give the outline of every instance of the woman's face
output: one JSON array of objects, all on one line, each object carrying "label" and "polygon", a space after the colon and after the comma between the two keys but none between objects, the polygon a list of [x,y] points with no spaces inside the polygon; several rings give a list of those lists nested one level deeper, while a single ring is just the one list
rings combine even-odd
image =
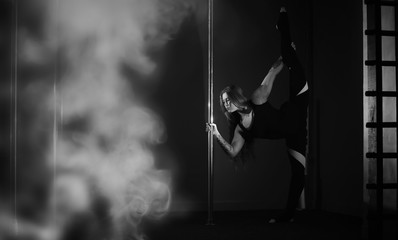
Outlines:
[{"label": "woman's face", "polygon": [[230,100],[227,93],[223,93],[222,95],[222,99],[225,109],[230,113],[234,112],[239,109],[230,101]]}]

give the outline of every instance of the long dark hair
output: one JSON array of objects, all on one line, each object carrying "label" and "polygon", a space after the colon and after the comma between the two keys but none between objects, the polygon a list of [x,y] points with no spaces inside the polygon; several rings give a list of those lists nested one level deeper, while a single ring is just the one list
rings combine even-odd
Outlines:
[{"label": "long dark hair", "polygon": [[[223,89],[220,93],[219,97],[219,101],[220,107],[226,118],[228,122],[229,136],[229,141],[231,144],[234,134],[235,128],[239,123],[241,119],[239,112],[249,113],[253,110],[252,105],[246,97],[244,96],[243,91],[240,87],[233,85],[229,85]],[[245,138],[245,143],[241,151],[233,159],[236,165],[240,160],[244,165],[248,157],[249,158],[253,158],[252,147],[253,138],[248,134],[244,133],[243,131],[239,133]],[[226,93],[231,103],[235,105],[239,110],[232,113],[228,112],[224,105],[222,94]]]}]

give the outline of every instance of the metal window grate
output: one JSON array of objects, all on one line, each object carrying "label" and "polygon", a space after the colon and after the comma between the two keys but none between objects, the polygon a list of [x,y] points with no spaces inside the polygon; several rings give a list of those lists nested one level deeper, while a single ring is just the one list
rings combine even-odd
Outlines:
[{"label": "metal window grate", "polygon": [[[369,218],[375,217],[377,220],[375,224],[377,233],[382,235],[383,229],[382,221],[388,219],[397,219],[398,197],[398,183],[387,180],[383,169],[385,161],[395,161],[397,164],[398,153],[390,148],[385,147],[386,140],[384,135],[386,131],[395,131],[395,137],[398,132],[397,116],[392,120],[384,120],[384,116],[388,111],[398,113],[397,100],[397,89],[398,83],[396,76],[395,78],[395,90],[383,88],[383,68],[388,67],[393,67],[395,71],[395,75],[398,76],[398,29],[398,1],[374,0],[364,0],[367,24],[364,30],[364,37],[368,38],[367,50],[368,56],[364,56],[365,60],[364,62],[365,68],[373,74],[368,75],[368,81],[365,85],[371,86],[364,94],[368,101],[367,110],[369,111],[368,120],[365,125],[368,130],[367,136],[369,140],[366,153],[368,174],[364,184],[370,198],[369,204],[372,210],[367,213],[373,216],[366,216]],[[395,190],[396,194],[395,211],[394,215],[385,210],[385,190]],[[383,10],[386,7],[390,10],[394,18],[390,23],[395,25],[393,30],[389,29],[387,30],[383,29]],[[385,59],[383,46],[385,37],[392,38],[396,49],[387,53],[396,56]],[[385,98],[395,98],[395,106],[385,109],[384,102]],[[395,149],[398,149],[397,139],[395,139]],[[398,172],[398,163],[395,171]],[[391,78],[392,83],[394,79]]]}]

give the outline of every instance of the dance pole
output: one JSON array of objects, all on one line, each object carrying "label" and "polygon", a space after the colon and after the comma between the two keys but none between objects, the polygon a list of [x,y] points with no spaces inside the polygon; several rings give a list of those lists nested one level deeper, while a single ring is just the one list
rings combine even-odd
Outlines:
[{"label": "dance pole", "polygon": [[17,150],[18,144],[18,90],[18,57],[19,53],[18,52],[18,24],[19,26],[18,17],[18,0],[13,0],[13,16],[14,32],[15,30],[14,37],[14,54],[12,75],[11,90],[11,97],[14,99],[11,102],[12,106],[11,106],[13,118],[11,123],[13,128],[11,136],[12,149],[10,153],[12,153],[14,173],[14,210],[14,215],[15,219],[14,226],[14,232],[17,237],[19,233],[19,226],[17,213],[18,211],[18,183],[17,169],[18,165],[18,155],[17,157],[18,148]]},{"label": "dance pole", "polygon": [[[208,123],[213,123],[213,0],[208,0],[208,44],[208,120],[207,118]],[[213,220],[213,203],[214,181],[214,165],[213,158],[214,154],[213,147],[214,145],[212,132],[208,130],[208,214],[207,225],[214,225]]]},{"label": "dance pole", "polygon": [[[57,176],[57,162],[58,154],[57,150],[58,146],[58,142],[59,128],[58,130],[59,122],[59,117],[58,113],[59,109],[59,98],[58,94],[59,90],[58,81],[58,74],[59,44],[59,38],[58,40],[59,33],[59,20],[60,19],[56,18],[55,28],[55,40],[56,48],[54,65],[53,86],[53,104],[54,108],[53,117],[53,157],[52,161],[53,165],[52,172],[52,191],[55,192],[55,183]],[[52,211],[52,219],[53,224],[57,225],[57,215],[56,204],[58,196],[55,194],[53,194]],[[56,16],[59,16],[59,0],[55,0],[55,8]]]}]

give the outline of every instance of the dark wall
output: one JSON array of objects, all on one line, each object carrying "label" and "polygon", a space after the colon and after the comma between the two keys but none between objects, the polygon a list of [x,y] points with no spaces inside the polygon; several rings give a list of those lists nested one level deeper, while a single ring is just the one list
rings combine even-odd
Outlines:
[{"label": "dark wall", "polygon": [[1,161],[0,166],[0,195],[6,195],[10,189],[11,184],[9,180],[10,178],[10,156],[11,152],[10,147],[10,132],[11,126],[10,109],[11,103],[10,88],[11,90],[10,81],[12,74],[11,65],[12,37],[13,39],[12,30],[12,4],[7,1],[0,1],[0,66],[0,128],[0,157]]},{"label": "dark wall", "polygon": [[201,30],[195,19],[194,15],[190,15],[183,23],[180,29],[168,43],[158,58],[161,69],[159,74],[162,80],[151,97],[155,110],[163,119],[167,133],[167,141],[156,149],[159,167],[170,170],[173,177],[172,191],[174,195],[172,209],[187,211],[200,208],[207,199],[206,193],[207,149],[207,135],[205,131],[206,96],[205,60],[206,49],[201,42],[201,38],[199,34]]},{"label": "dark wall", "polygon": [[319,109],[317,113],[319,118],[319,154],[321,185],[322,209],[334,212],[357,215],[361,215],[362,195],[363,128],[363,113],[362,100],[363,96],[362,19],[362,1],[358,0],[352,1],[344,1],[313,1],[313,9],[314,13],[313,20],[313,74],[315,99],[319,104]]}]

